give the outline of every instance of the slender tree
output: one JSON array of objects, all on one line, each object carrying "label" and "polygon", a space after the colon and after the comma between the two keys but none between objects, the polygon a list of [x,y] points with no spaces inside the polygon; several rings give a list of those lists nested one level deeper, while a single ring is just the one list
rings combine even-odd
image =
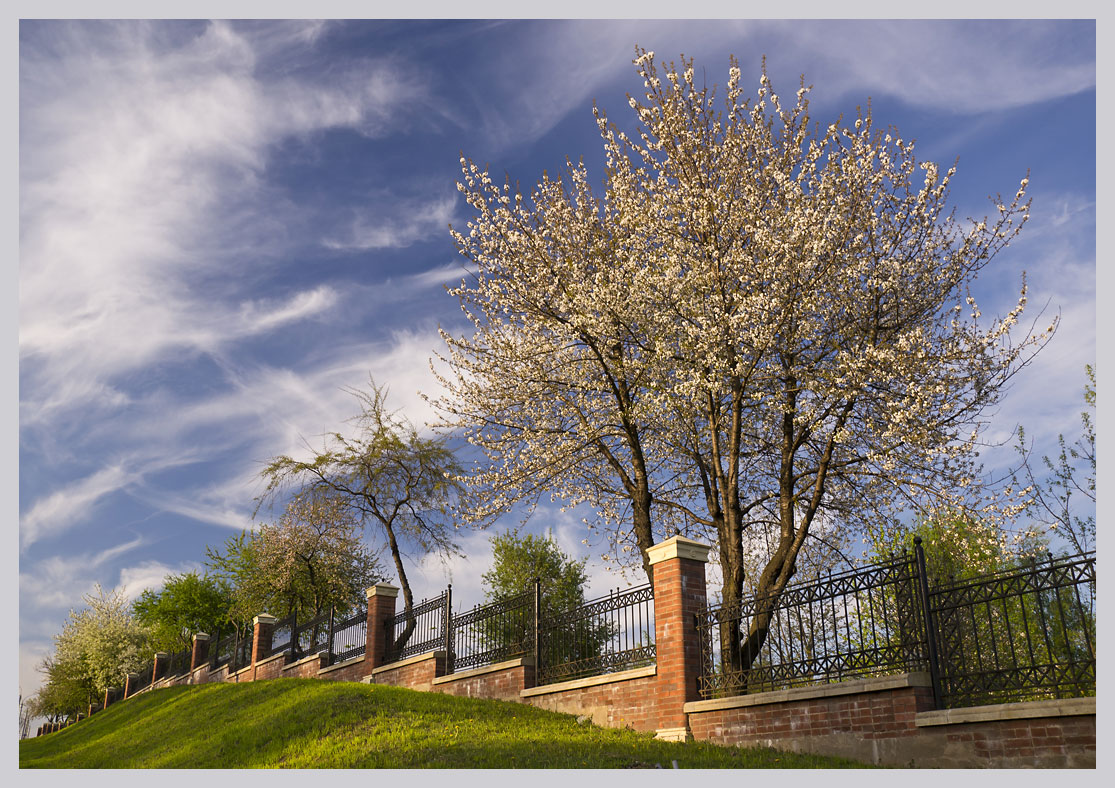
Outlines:
[{"label": "slender tree", "polygon": [[1047,454],[1041,457],[1041,469],[1035,470],[1024,429],[1019,427],[1017,449],[1022,458],[1022,465],[1014,477],[1016,486],[1025,483],[1033,495],[1029,514],[1056,534],[1076,553],[1084,553],[1095,549],[1096,525],[1095,517],[1096,483],[1095,429],[1094,422],[1096,389],[1095,368],[1086,364],[1085,371],[1088,380],[1083,390],[1086,409],[1080,412],[1081,430],[1076,440],[1068,445],[1063,434],[1058,434],[1058,452],[1053,460]]},{"label": "slender tree", "polygon": [[[350,390],[360,403],[361,411],[354,419],[356,436],[347,437],[338,432],[327,435],[321,451],[310,449],[312,456],[304,461],[286,455],[273,458],[261,472],[267,488],[257,503],[269,503],[290,489],[307,493],[328,492],[350,509],[367,526],[373,527],[385,540],[404,596],[404,611],[409,614],[415,604],[403,557],[408,549],[448,556],[456,552],[450,506],[459,488],[455,479],[462,470],[444,440],[421,437],[413,424],[386,410],[386,390],[370,379],[368,391]],[[402,648],[412,633],[416,622],[411,615],[393,647]]]},{"label": "slender tree", "polygon": [[[464,158],[460,188],[476,214],[455,242],[478,269],[477,281],[452,290],[474,325],[472,337],[445,333],[448,395],[439,401],[446,429],[461,429],[488,457],[469,477],[468,517],[479,520],[546,493],[568,505],[588,504],[620,550],[638,549],[649,577],[646,551],[658,538],[679,530],[716,540],[727,605],[738,601],[744,586],[744,532],[762,525],[776,533],[752,589],[774,604],[794,574],[803,546],[822,522],[844,528],[893,523],[910,510],[978,506],[985,517],[1013,513],[1000,498],[993,506],[977,459],[988,410],[1051,332],[1017,334],[1026,296],[1024,280],[1017,306],[1000,319],[984,320],[969,288],[980,272],[1015,236],[1028,216],[1025,178],[1010,200],[994,199],[996,218],[959,222],[947,207],[953,172],[915,158],[913,143],[874,125],[869,108],[851,124],[813,125],[804,80],[793,104],[785,107],[763,69],[756,100],[745,99],[734,58],[723,97],[695,82],[692,60],[660,71],[651,53],[640,50],[635,62],[646,92],[630,99],[639,132],[630,136],[596,110],[607,163],[604,195],[594,195],[585,166],[569,163],[562,177],[545,176],[528,197]],[[770,611],[759,611],[743,633],[724,633],[732,666],[745,669],[765,642]]]}]

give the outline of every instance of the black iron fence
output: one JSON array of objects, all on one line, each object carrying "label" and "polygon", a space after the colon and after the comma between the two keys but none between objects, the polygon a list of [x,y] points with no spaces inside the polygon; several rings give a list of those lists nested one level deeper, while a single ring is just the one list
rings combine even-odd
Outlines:
[{"label": "black iron fence", "polygon": [[458,672],[529,654],[535,657],[537,683],[541,684],[618,671],[653,663],[655,658],[653,592],[649,585],[608,595],[569,610],[552,610],[544,598],[538,581],[520,594],[451,616],[452,589],[396,615],[387,632],[395,643],[411,621],[413,630],[403,645],[389,653],[389,662],[436,650],[444,650],[447,655],[447,673]]},{"label": "black iron fence", "polygon": [[367,608],[343,618],[335,617],[332,632],[330,650],[331,660],[339,662],[364,655],[366,649],[367,627]]},{"label": "black iron fence", "polygon": [[304,622],[293,621],[291,628],[291,644],[295,657],[300,658],[329,650],[330,623],[333,616],[333,610],[328,610]]},{"label": "black iron fence", "polygon": [[332,609],[303,622],[298,622],[295,614],[279,620],[273,625],[271,646],[267,656],[272,656],[291,650],[293,660],[324,652],[329,654],[329,662],[341,661],[363,655],[365,651],[367,612],[366,608],[344,617]]},{"label": "black iron fence", "polygon": [[622,592],[615,592],[567,611],[546,614],[539,627],[538,664],[536,668],[537,684],[544,684],[625,670],[654,663],[656,656],[654,620],[653,591],[649,584]]},{"label": "black iron fence", "polygon": [[154,664],[153,660],[144,664],[136,673],[137,677],[135,681],[129,683],[127,689],[129,696],[140,690],[147,688],[152,682]]},{"label": "black iron fence", "polygon": [[277,620],[272,630],[271,646],[268,652],[267,656],[273,656],[284,652],[290,650],[292,642],[292,630],[296,627],[297,623],[296,616],[293,614],[285,618]]},{"label": "black iron fence", "polygon": [[218,637],[211,647],[210,660],[210,669],[215,670],[220,667],[229,664],[235,649],[238,635],[234,632],[222,637]]},{"label": "black iron fence", "polygon": [[[441,595],[421,602],[410,609],[397,614],[389,624],[387,633],[388,643],[387,662],[396,661],[437,649],[452,650],[448,641],[448,635],[450,631],[451,597],[451,586]],[[400,637],[409,631],[405,638]]]},{"label": "black iron fence", "polygon": [[1095,693],[1095,553],[1064,559],[1053,559],[989,575],[937,585],[929,582],[920,540],[915,540],[915,553],[784,589],[781,597],[753,597],[732,605],[714,606],[696,617],[704,664],[699,683],[701,697],[713,698],[911,671],[928,671],[931,677],[938,707],[957,707],[1018,700],[1089,695]]},{"label": "black iron fence", "polygon": [[192,653],[192,649],[186,649],[169,655],[168,657],[166,669],[162,671],[162,677],[174,677],[183,675],[189,672],[191,665]]},{"label": "black iron fence", "polygon": [[929,596],[934,638],[938,655],[941,696],[946,707],[1095,695],[1096,679],[1095,553],[1066,558],[1048,559],[971,580],[955,581],[930,588]]},{"label": "black iron fence", "polygon": [[533,587],[528,591],[510,598],[481,606],[452,617],[449,637],[451,657],[447,668],[449,672],[470,669],[531,653],[535,650],[536,593]]},{"label": "black iron fence", "polygon": [[229,673],[235,672],[251,664],[253,637],[253,630],[246,626],[243,631],[237,630],[224,637],[217,640],[212,647],[210,659],[210,669],[214,670],[227,665]]}]

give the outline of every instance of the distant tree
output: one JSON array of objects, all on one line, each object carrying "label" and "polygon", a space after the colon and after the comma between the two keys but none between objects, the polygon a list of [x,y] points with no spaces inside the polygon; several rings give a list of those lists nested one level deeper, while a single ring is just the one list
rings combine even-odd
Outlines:
[{"label": "distant tree", "polygon": [[[323,448],[306,461],[284,455],[272,459],[261,473],[267,487],[256,506],[272,503],[290,488],[300,493],[329,493],[345,503],[366,526],[370,525],[384,537],[403,593],[405,613],[413,610],[414,599],[402,556],[409,547],[423,554],[453,555],[457,550],[453,537],[455,526],[449,509],[459,487],[455,479],[462,470],[443,440],[421,437],[413,424],[385,410],[386,389],[369,380],[369,391],[349,390],[360,401],[361,411],[353,420],[358,432],[350,439],[338,432],[327,434]],[[400,650],[409,639],[416,622],[412,616],[392,647]]]},{"label": "distant tree", "polygon": [[232,586],[231,616],[238,621],[246,621],[263,612],[284,616],[295,614],[304,621],[333,607],[348,611],[363,602],[365,589],[382,579],[383,574],[377,558],[362,541],[359,522],[348,505],[336,496],[319,491],[308,490],[293,497],[276,523],[262,525],[258,532],[241,534],[226,541],[224,552],[207,547],[208,565]]},{"label": "distant tree", "polygon": [[200,631],[214,636],[219,629],[228,625],[232,602],[232,590],[225,578],[194,572],[166,576],[161,591],[145,590],[133,604],[134,618],[149,630],[152,648],[158,651],[177,652],[192,648],[192,636]]},{"label": "distant tree", "polygon": [[586,560],[575,560],[563,552],[552,538],[532,535],[520,536],[518,532],[511,531],[489,537],[493,552],[493,566],[482,575],[486,602],[500,601],[523,593],[531,588],[536,578],[540,581],[545,611],[562,612],[584,604],[584,587],[587,581],[585,570]]},{"label": "distant tree", "polygon": [[1018,534],[1010,532],[992,520],[982,519],[965,510],[946,508],[918,518],[910,525],[898,525],[884,532],[873,534],[873,541],[865,557],[869,561],[879,561],[900,553],[913,551],[915,537],[921,537],[929,581],[932,586],[952,581],[967,579],[1011,568],[1045,553],[1048,544],[1039,533],[1031,531]]},{"label": "distant tree", "polygon": [[1088,380],[1084,388],[1085,410],[1080,413],[1081,425],[1080,435],[1070,446],[1062,433],[1058,435],[1059,451],[1055,459],[1043,455],[1041,464],[1044,468],[1045,478],[1039,478],[1043,471],[1034,469],[1024,429],[1019,426],[1017,449],[1022,458],[1022,466],[1015,476],[1016,486],[1020,476],[1032,491],[1033,503],[1028,512],[1065,541],[1073,552],[1082,553],[1095,549],[1096,524],[1095,517],[1096,491],[1095,416],[1096,394],[1095,367],[1086,364],[1085,371]]},{"label": "distant tree", "polygon": [[[491,569],[482,575],[486,602],[491,603],[507,600],[531,591],[535,578],[539,581],[541,597],[540,615],[543,628],[549,628],[563,616],[585,604],[586,559],[575,560],[563,552],[552,538],[532,535],[521,536],[515,531],[492,536],[493,560]],[[563,635],[550,638],[553,644],[547,655],[550,660],[562,662],[596,657],[613,633],[607,625],[589,620],[582,620],[565,628]],[[493,618],[485,635],[492,645],[527,644],[532,641],[533,617],[516,620]]]},{"label": "distant tree", "polygon": [[55,636],[55,652],[45,659],[40,668],[46,675],[46,680],[37,697],[37,705],[41,714],[57,719],[86,709],[88,705],[100,701],[109,686],[120,687],[127,673],[136,671],[151,658],[151,649],[148,631],[130,615],[128,601],[120,590],[107,592],[98,585],[95,593],[82,597],[88,607],[79,611],[71,610],[62,632]]}]

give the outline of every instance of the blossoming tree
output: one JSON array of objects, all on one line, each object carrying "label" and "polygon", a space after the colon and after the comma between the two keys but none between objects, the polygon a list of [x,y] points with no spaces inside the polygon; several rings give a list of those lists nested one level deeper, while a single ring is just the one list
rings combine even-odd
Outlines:
[{"label": "blossoming tree", "polygon": [[[914,158],[914,143],[875,127],[869,109],[850,125],[813,126],[804,81],[790,105],[773,91],[764,66],[755,100],[744,98],[737,61],[732,59],[724,96],[695,83],[692,60],[658,69],[652,53],[639,50],[635,61],[646,94],[629,98],[639,131],[629,135],[596,109],[607,165],[603,194],[593,193],[584,164],[569,163],[561,177],[544,176],[528,196],[463,158],[460,188],[476,214],[464,231],[452,231],[459,250],[478,268],[477,280],[452,290],[475,327],[471,337],[444,333],[447,395],[439,401],[446,428],[461,429],[488,459],[467,477],[471,519],[480,520],[546,493],[568,505],[586,504],[619,551],[637,549],[650,576],[645,551],[658,539],[677,531],[716,540],[725,604],[738,601],[743,587],[743,534],[760,525],[777,531],[753,591],[774,603],[792,577],[805,542],[818,527],[883,527],[907,510],[973,506],[985,517],[1011,512],[984,484],[977,457],[987,412],[1052,330],[1020,336],[1016,327],[1027,299],[1024,280],[1016,308],[998,319],[984,320],[970,290],[977,275],[1017,234],[1028,215],[1025,178],[1010,200],[995,199],[995,218],[960,222],[947,207],[953,172]],[[760,614],[735,639],[730,662],[746,667],[765,641],[769,616]]]}]

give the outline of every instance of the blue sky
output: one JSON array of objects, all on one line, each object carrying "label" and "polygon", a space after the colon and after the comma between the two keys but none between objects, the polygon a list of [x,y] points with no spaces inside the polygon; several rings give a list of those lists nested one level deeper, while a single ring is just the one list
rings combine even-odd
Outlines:
[{"label": "blue sky", "polygon": [[[731,52],[755,85],[764,53],[777,91],[791,95],[802,72],[812,86],[812,116],[825,124],[871,99],[876,121],[917,139],[918,157],[959,166],[953,194],[960,216],[984,216],[991,193],[1012,194],[1029,169],[1034,215],[1022,236],[980,281],[977,294],[985,315],[1005,312],[1016,302],[1021,273],[1027,271],[1032,313],[1061,314],[1060,332],[1008,394],[990,435],[1005,439],[1020,421],[1044,452],[1078,425],[1085,364],[1096,362],[1096,41],[1094,22],[848,21],[578,22],[22,22],[19,29],[19,586],[20,682],[25,691],[40,683],[35,668],[71,608],[98,583],[136,595],[169,573],[201,568],[205,549],[250,525],[260,463],[342,424],[356,404],[341,388],[365,383],[369,374],[390,386],[390,403],[421,425],[432,416],[418,392],[438,393],[426,362],[441,345],[436,329],[465,330],[459,306],[443,289],[464,273],[446,225],[463,226],[469,213],[455,187],[460,153],[529,185],[570,156],[601,177],[601,146],[590,108],[594,100],[616,120],[627,122],[626,93],[641,87],[630,61],[637,43],[667,59],[693,55],[710,82],[724,83]],[[484,534],[466,533],[464,560],[420,563],[412,578],[417,596],[437,592],[451,579],[460,603],[476,603],[490,555]],[[608,572],[582,540],[577,515],[545,510],[528,527],[553,532],[566,551],[590,557],[594,592],[630,583]]]}]

